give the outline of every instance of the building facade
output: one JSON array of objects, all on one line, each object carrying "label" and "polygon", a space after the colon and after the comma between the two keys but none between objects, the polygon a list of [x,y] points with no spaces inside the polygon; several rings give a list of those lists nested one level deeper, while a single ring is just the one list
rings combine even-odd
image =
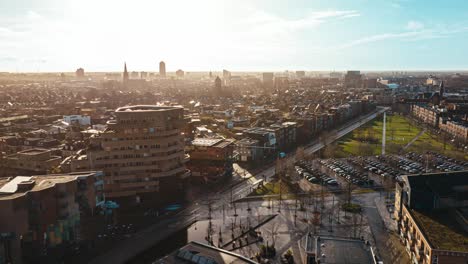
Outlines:
[{"label": "building facade", "polygon": [[444,173],[433,173],[421,175],[414,175],[402,176],[402,181],[396,184],[395,199],[395,215],[399,235],[413,263],[430,264],[467,264],[468,258],[468,213],[466,209],[468,205],[468,193],[466,187],[468,183],[468,171]]},{"label": "building facade", "polygon": [[188,168],[191,172],[192,179],[198,182],[206,183],[218,181],[226,177],[232,176],[233,168],[233,159],[234,139],[197,138],[195,138],[191,143],[189,147],[190,160],[187,165]]},{"label": "building facade", "polygon": [[52,151],[47,149],[35,148],[30,148],[32,149],[27,149],[14,154],[9,155],[4,158],[2,164],[2,172],[0,172],[0,175],[24,175],[26,176],[31,175],[46,174],[53,169],[59,165],[62,160],[60,156],[54,155]]},{"label": "building facade", "polygon": [[161,77],[166,77],[166,66],[164,61],[161,61],[159,64],[159,73]]},{"label": "building facade", "polygon": [[62,174],[42,176],[20,176],[0,180],[0,228],[1,237],[0,242],[0,256],[4,256],[5,263],[20,263],[24,262],[47,263],[48,258],[64,250],[65,245],[69,242],[87,239],[81,235],[80,218],[94,214],[95,208],[103,202],[102,185],[102,172],[85,172],[81,173]]}]

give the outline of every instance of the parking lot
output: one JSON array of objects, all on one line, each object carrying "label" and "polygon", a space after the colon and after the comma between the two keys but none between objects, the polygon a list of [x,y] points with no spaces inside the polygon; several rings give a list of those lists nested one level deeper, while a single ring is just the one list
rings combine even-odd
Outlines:
[{"label": "parking lot", "polygon": [[330,188],[342,188],[350,183],[361,188],[386,187],[391,188],[401,175],[415,174],[431,172],[450,171],[456,171],[468,168],[468,162],[453,159],[437,153],[428,152],[426,155],[410,152],[405,155],[394,155],[358,157],[352,157],[340,159],[335,158],[311,161],[300,161],[296,163],[295,170],[299,175],[313,185],[324,185]]},{"label": "parking lot", "polygon": [[312,184],[326,186],[330,188],[335,188],[339,187],[339,184],[337,180],[328,174],[321,171],[311,162],[302,161],[298,161],[295,167],[296,172],[302,177]]}]

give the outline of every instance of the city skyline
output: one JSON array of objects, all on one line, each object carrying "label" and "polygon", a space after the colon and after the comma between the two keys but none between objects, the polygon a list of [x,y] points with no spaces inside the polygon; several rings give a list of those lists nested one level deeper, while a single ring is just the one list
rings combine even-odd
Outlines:
[{"label": "city skyline", "polygon": [[467,3],[457,0],[443,2],[412,0],[374,1],[360,0],[351,2],[339,0],[310,2],[299,0],[286,3],[279,1],[186,1],[175,3],[156,1],[135,1],[130,4],[123,1],[101,1],[97,3],[89,1],[63,1],[47,0],[40,3],[28,0],[0,3],[0,48],[0,71],[19,72],[71,72],[82,66],[88,72],[99,71],[121,71],[123,61],[127,62],[132,70],[157,70],[159,61],[167,61],[167,72],[173,72],[180,68],[186,71],[206,71],[225,68],[234,71],[334,70],[341,71],[349,69],[374,70],[463,70],[468,68],[468,50],[463,48],[468,39]]}]

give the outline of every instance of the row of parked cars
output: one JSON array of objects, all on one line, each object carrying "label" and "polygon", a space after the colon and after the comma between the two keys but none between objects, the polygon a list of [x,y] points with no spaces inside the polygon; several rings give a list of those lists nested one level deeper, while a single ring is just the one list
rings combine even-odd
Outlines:
[{"label": "row of parked cars", "polygon": [[412,152],[406,153],[406,157],[412,160],[415,160],[421,163],[427,162],[433,168],[438,170],[447,172],[452,171],[457,171],[464,170],[466,165],[468,167],[468,162],[460,161],[449,158],[441,154],[433,152],[429,152],[427,156]]},{"label": "row of parked cars", "polygon": [[308,181],[312,183],[319,184],[334,186],[338,186],[338,182],[324,173],[319,172],[318,170],[314,168],[312,164],[304,161],[299,161],[295,167],[295,168],[299,175],[303,177]]},{"label": "row of parked cars", "polygon": [[367,157],[365,159],[366,165],[362,168],[373,173],[381,176],[385,178],[388,177],[393,178],[395,179],[399,174],[400,176],[400,172],[387,164],[381,162],[388,162],[387,158],[382,156],[377,156],[377,160],[371,159],[373,158]]},{"label": "row of parked cars", "polygon": [[373,185],[373,181],[368,179],[367,175],[363,174],[359,174],[357,170],[356,170],[351,166],[344,163],[338,160],[334,159],[329,159],[327,160],[320,160],[320,163],[327,168],[332,171],[337,175],[343,178],[348,182],[358,185],[362,186],[366,186]]},{"label": "row of parked cars", "polygon": [[437,157],[440,161],[454,164],[455,165],[459,165],[465,168],[468,168],[468,161],[464,161],[451,158],[450,158],[439,153],[433,152],[427,152],[430,154],[435,157]]}]

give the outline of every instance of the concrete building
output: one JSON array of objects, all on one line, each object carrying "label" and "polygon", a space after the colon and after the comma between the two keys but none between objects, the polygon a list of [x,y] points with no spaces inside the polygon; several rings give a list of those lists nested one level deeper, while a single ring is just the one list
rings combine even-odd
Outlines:
[{"label": "concrete building", "polygon": [[199,138],[195,138],[188,147],[190,156],[190,160],[187,165],[188,168],[191,172],[192,179],[196,181],[205,183],[210,182],[215,182],[223,178],[232,176],[233,168],[233,159],[234,139]]},{"label": "concrete building", "polygon": [[362,77],[360,71],[348,71],[345,76],[345,87],[348,88],[361,88],[362,86]]},{"label": "concrete building", "polygon": [[395,215],[400,238],[413,263],[430,264],[434,263],[443,264],[466,264],[468,260],[468,193],[467,189],[468,183],[468,171],[460,171],[444,173],[432,173],[421,175],[412,175],[402,176],[402,181],[396,184],[395,197]]},{"label": "concrete building", "polygon": [[166,77],[166,66],[164,61],[161,61],[159,64],[159,75],[162,77]]},{"label": "concrete building", "polygon": [[279,151],[286,151],[291,149],[295,147],[297,142],[296,139],[296,133],[297,123],[295,122],[283,122],[285,123],[271,125],[270,128],[274,130],[276,141],[276,145]]},{"label": "concrete building", "polygon": [[304,78],[305,76],[305,71],[296,71],[296,78],[301,79],[299,78]]},{"label": "concrete building", "polygon": [[180,69],[176,71],[176,76],[179,78],[183,78],[185,73],[184,72],[184,71]]},{"label": "concrete building", "polygon": [[159,205],[172,200],[183,197],[183,179],[190,175],[184,167],[188,159],[184,152],[184,138],[182,134],[186,121],[184,117],[182,107],[175,107],[139,105],[118,108],[115,112],[116,120],[108,121],[108,127],[106,131],[90,138],[90,146],[88,150],[88,158],[92,169],[105,171],[105,194],[107,198],[121,203],[123,208],[128,208],[134,205],[139,204],[145,207]]},{"label": "concrete building", "polygon": [[76,115],[65,115],[67,116],[63,116],[63,121],[69,124],[78,124],[81,126],[90,126],[91,124],[91,120],[90,116]]},{"label": "concrete building", "polygon": [[95,207],[103,202],[102,189],[102,172],[85,172],[79,173],[27,177],[22,176],[0,179],[0,232],[2,239],[0,239],[0,256],[3,256],[3,263],[20,263],[24,262],[31,263],[47,263],[45,252],[51,255],[64,250],[65,245],[69,242],[85,239],[80,232],[80,219],[85,216],[93,215]]},{"label": "concrete building", "polygon": [[271,90],[274,86],[274,73],[270,72],[266,72],[262,74],[262,75],[263,88],[266,90]]},{"label": "concrete building", "polygon": [[215,95],[222,95],[223,91],[222,86],[222,80],[217,76],[214,82],[214,91],[213,91]]},{"label": "concrete building", "polygon": [[261,145],[260,144],[259,140],[248,138],[241,138],[243,139],[237,141],[235,150],[236,150],[238,160],[241,162],[245,162],[252,163],[258,160],[262,160],[263,158],[263,148],[259,147]]},{"label": "concrete building", "polygon": [[35,148],[24,150],[17,153],[9,155],[4,158],[3,163],[4,168],[2,174],[11,175],[27,175],[42,174],[46,174],[55,167],[59,165],[61,161],[61,157],[53,155],[52,151],[47,149]]}]

